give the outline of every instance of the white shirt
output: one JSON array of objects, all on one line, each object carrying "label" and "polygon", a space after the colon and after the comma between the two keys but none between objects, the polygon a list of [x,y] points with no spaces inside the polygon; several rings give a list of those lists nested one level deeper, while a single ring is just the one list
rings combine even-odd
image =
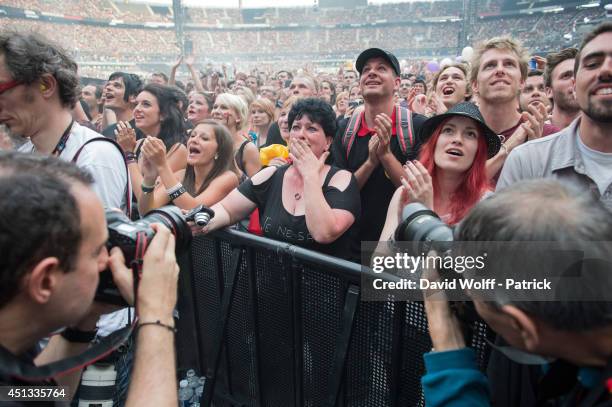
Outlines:
[{"label": "white shirt", "polygon": [[[106,208],[121,208],[124,212],[127,205],[126,198],[126,186],[129,181],[129,177],[126,171],[124,158],[119,149],[108,142],[97,141],[89,144],[83,148],[76,163],[79,167],[88,170],[92,175],[95,181],[92,187]],[[82,126],[75,122],[72,126],[69,138],[67,140],[65,148],[58,157],[66,161],[71,161],[81,146],[90,139],[103,136],[86,127]],[[34,152],[35,148],[30,140],[18,149],[22,152]]]},{"label": "white shirt", "polygon": [[[95,141],[86,145],[81,152],[76,162],[79,167],[90,172],[94,179],[92,188],[101,200],[105,208],[121,208],[124,212],[127,206],[126,197],[126,187],[129,180],[123,155],[118,148],[109,142]],[[103,136],[86,127],[82,126],[75,122],[72,127],[64,149],[58,157],[64,160],[72,161],[80,147],[90,139]],[[128,320],[127,308],[113,313],[102,316],[98,323],[98,335],[106,336],[127,324]],[[20,147],[19,151],[27,153],[35,151],[35,147],[30,140]]]}]

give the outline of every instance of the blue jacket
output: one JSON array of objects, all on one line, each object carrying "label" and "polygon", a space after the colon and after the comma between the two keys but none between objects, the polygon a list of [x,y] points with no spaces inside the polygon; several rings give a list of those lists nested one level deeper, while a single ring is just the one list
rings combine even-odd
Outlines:
[{"label": "blue jacket", "polygon": [[429,407],[441,406],[470,407],[490,406],[488,381],[485,375],[478,369],[474,350],[466,347],[462,349],[442,352],[432,352],[424,354],[425,365],[427,373],[422,377],[421,381],[425,399],[425,404]]}]

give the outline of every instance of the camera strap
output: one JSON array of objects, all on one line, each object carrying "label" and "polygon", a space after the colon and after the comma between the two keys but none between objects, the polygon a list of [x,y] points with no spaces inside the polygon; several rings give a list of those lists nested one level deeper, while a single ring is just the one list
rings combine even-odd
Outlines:
[{"label": "camera strap", "polygon": [[139,283],[142,273],[143,261],[146,250],[148,245],[148,241],[147,236],[145,232],[137,232],[136,243],[134,254],[134,257],[130,265],[133,275],[133,296],[136,310],[135,311],[136,316],[138,316],[138,310],[137,303]]},{"label": "camera strap", "polygon": [[114,332],[110,335],[101,339],[100,342],[80,354],[45,365],[41,366],[36,366],[17,357],[2,347],[0,347],[0,377],[11,377],[22,381],[35,383],[47,381],[59,376],[65,375],[81,369],[107,356],[127,341],[134,329],[136,321],[134,323]]}]

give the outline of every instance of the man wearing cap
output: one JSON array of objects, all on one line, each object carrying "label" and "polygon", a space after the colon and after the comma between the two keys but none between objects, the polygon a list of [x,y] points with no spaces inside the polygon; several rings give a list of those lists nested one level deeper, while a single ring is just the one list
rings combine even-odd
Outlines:
[{"label": "man wearing cap", "polygon": [[339,129],[332,148],[333,159],[336,166],[353,172],[361,189],[361,200],[363,219],[360,235],[361,241],[377,241],[384,225],[386,210],[395,190],[401,183],[400,179],[404,173],[402,166],[406,161],[416,159],[418,152],[417,146],[420,128],[426,118],[395,105],[394,93],[398,91],[400,83],[400,68],[398,60],[393,54],[379,48],[370,48],[361,53],[357,59],[355,66],[360,75],[359,84],[365,104],[363,108],[356,111],[346,125]]}]

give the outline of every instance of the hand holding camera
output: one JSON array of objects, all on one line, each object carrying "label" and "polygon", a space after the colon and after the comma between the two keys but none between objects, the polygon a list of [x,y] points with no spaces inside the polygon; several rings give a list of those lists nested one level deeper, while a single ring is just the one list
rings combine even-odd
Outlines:
[{"label": "hand holding camera", "polygon": [[[428,289],[423,291],[424,303],[425,311],[427,315],[428,327],[430,336],[434,350],[438,352],[460,349],[466,347],[464,336],[459,321],[449,305],[445,290],[434,290]],[[440,281],[440,276],[438,270],[434,267],[423,269],[422,277],[430,281]],[[429,251],[428,257],[436,257],[437,253],[434,251]]]},{"label": "hand holding camera", "polygon": [[[195,223],[201,227],[206,225],[215,214],[212,210],[203,206],[199,206],[184,214],[175,206],[166,206],[150,212],[143,218],[133,223],[123,212],[110,210],[106,213],[109,235],[107,245],[111,254],[109,262],[112,274],[106,271],[100,274],[100,281],[96,295],[96,300],[110,304],[122,305],[135,304],[140,307],[141,296],[147,295],[151,296],[146,301],[156,301],[166,300],[166,305],[176,300],[175,295],[168,295],[164,288],[158,288],[155,282],[157,278],[161,278],[165,285],[171,284],[176,292],[176,284],[168,281],[173,270],[166,269],[172,264],[176,265],[176,254],[181,253],[188,249],[192,238],[190,223]],[[138,309],[138,313],[147,312],[152,307],[154,311],[161,311],[156,306],[166,306],[162,304],[152,304],[144,303],[145,309]],[[133,283],[139,284],[138,297],[135,301]],[[134,268],[141,268],[140,276],[134,277]],[[172,234],[171,242],[165,235],[167,234]],[[141,286],[144,281],[145,287],[143,292]],[[143,277],[148,273],[152,273],[152,276]],[[167,252],[172,251],[171,257]],[[162,237],[158,237],[161,230]]]}]

